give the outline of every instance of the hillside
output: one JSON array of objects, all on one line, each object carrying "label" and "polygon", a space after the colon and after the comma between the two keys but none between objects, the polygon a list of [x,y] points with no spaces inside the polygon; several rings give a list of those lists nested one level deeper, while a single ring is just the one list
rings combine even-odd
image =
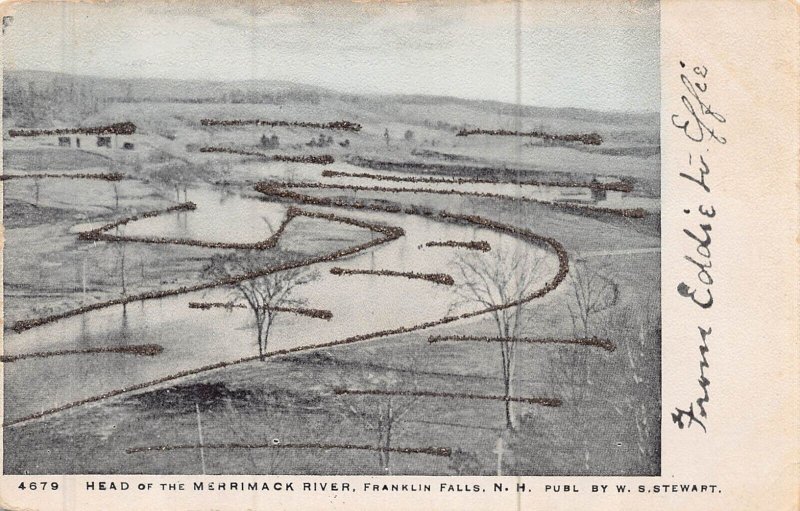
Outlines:
[{"label": "hillside", "polygon": [[454,125],[480,125],[484,127],[501,128],[513,125],[513,117],[519,112],[522,116],[522,129],[533,129],[543,124],[558,127],[586,128],[594,127],[601,131],[640,130],[649,132],[658,129],[658,113],[636,113],[602,112],[583,109],[522,106],[494,101],[481,101],[449,97],[417,95],[375,95],[346,93],[309,85],[280,81],[246,81],[224,82],[162,79],[117,79],[26,70],[4,70],[4,118],[24,127],[42,127],[55,121],[80,122],[101,112],[112,103],[256,104],[286,106],[301,104],[326,108],[337,107],[351,112],[354,117],[422,123],[426,120],[447,118]]}]

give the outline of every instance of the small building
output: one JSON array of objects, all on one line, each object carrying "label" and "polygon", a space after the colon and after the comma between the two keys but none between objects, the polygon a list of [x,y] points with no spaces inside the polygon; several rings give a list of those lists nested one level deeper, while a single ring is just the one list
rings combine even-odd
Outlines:
[{"label": "small building", "polygon": [[591,194],[592,200],[597,201],[603,201],[607,199],[607,190],[601,187],[601,183],[594,177],[591,182],[592,187],[591,188]]},{"label": "small building", "polygon": [[57,136],[57,142],[59,147],[72,147],[72,143],[74,138],[74,147],[79,148],[81,147],[81,141],[80,137],[76,136]]},{"label": "small building", "polygon": [[260,140],[260,146],[265,149],[278,149],[280,146],[279,138],[277,135],[273,134],[269,137],[266,136],[266,134],[263,134]]},{"label": "small building", "polygon": [[[47,137],[60,147],[70,147],[81,148],[81,141],[79,135],[90,137],[97,136],[96,146],[112,149],[119,148],[121,142],[123,150],[134,150],[134,143],[124,140],[136,134],[136,125],[130,122],[122,122],[104,126],[49,129],[10,129],[7,134],[10,138],[21,137]],[[71,142],[74,136],[74,146]],[[119,140],[120,135],[123,139]]]},{"label": "small building", "polygon": [[[120,135],[113,134],[115,135],[97,135],[96,144],[98,148],[114,149],[133,150],[135,149],[135,143],[129,139],[132,137],[123,135],[120,140]],[[80,147],[79,143],[76,139],[76,147]]]}]

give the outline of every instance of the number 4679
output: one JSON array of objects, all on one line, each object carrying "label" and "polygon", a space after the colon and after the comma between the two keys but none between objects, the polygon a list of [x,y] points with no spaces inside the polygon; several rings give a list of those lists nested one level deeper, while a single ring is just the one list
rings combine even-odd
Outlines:
[{"label": "number 4679", "polygon": [[21,482],[18,488],[22,490],[57,490],[59,486],[57,482],[30,482],[26,484],[25,482]]}]

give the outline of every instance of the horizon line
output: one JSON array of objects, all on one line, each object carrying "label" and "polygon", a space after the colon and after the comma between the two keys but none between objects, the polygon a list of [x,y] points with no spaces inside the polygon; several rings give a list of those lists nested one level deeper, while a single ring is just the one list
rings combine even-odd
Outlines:
[{"label": "horizon line", "polygon": [[192,78],[175,78],[159,76],[125,76],[117,75],[113,76],[87,73],[58,71],[28,68],[20,68],[8,69],[3,65],[3,76],[7,72],[28,72],[81,77],[123,81],[146,80],[157,80],[183,82],[227,84],[269,82],[320,89],[330,93],[353,96],[396,97],[416,97],[454,101],[486,103],[493,103],[512,107],[535,108],[553,110],[570,110],[597,113],[638,116],[653,115],[660,115],[660,109],[651,110],[592,109],[576,106],[547,106],[523,103],[519,104],[513,102],[494,99],[481,99],[468,97],[412,92],[346,92],[330,86],[312,84],[305,82],[279,79],[259,78],[208,79]]}]

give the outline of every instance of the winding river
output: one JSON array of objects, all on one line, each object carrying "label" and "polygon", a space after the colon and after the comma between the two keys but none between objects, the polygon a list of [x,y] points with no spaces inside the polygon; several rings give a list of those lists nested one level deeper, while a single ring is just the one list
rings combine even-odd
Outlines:
[{"label": "winding river", "polygon": [[[5,422],[9,422],[79,401],[219,362],[230,361],[258,354],[249,309],[189,309],[189,301],[228,302],[232,291],[218,288],[203,291],[100,309],[18,333],[7,332],[4,341],[6,354],[153,343],[164,346],[161,355],[146,357],[110,353],[27,359],[5,364]],[[344,259],[311,265],[319,279],[298,289],[297,297],[306,299],[308,307],[330,310],[334,315],[330,321],[285,313],[280,316],[269,339],[269,351],[319,344],[358,335],[433,321],[451,314],[481,308],[475,304],[454,306],[460,301],[456,289],[463,280],[455,265],[455,257],[466,252],[477,258],[491,258],[498,254],[524,251],[531,260],[543,260],[536,287],[541,287],[559,270],[556,254],[494,230],[438,221],[420,216],[302,205],[308,211],[334,212],[338,215],[403,228],[405,235],[394,241],[377,246]],[[266,238],[270,231],[264,225],[277,226],[289,206],[242,196],[222,197],[219,190],[208,188],[188,189],[188,199],[198,204],[195,211],[139,220],[126,225],[126,235],[175,237],[232,242],[251,242]],[[422,280],[372,275],[332,275],[329,270],[334,266],[357,269],[450,274],[457,282],[453,287]],[[461,241],[486,240],[493,249],[487,253],[457,248],[424,246],[428,241]],[[319,173],[314,166],[304,166],[302,172]],[[285,169],[275,169],[285,177]],[[380,236],[366,230],[367,236]],[[347,183],[349,178],[334,182]]]}]

